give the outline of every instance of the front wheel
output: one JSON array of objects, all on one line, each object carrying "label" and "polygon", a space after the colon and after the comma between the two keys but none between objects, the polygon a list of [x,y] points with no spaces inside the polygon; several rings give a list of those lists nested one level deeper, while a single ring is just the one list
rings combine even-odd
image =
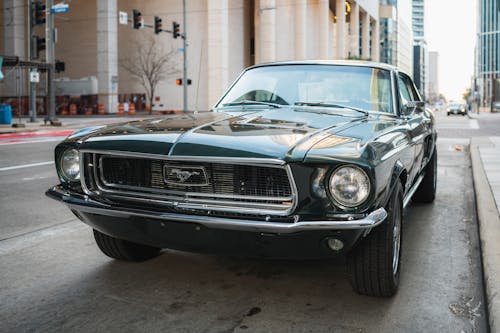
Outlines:
[{"label": "front wheel", "polygon": [[156,247],[139,244],[109,236],[94,229],[93,231],[95,240],[98,246],[103,253],[109,257],[116,259],[127,261],[133,261],[138,262],[150,259],[159,255],[161,249]]},{"label": "front wheel", "polygon": [[396,293],[399,285],[400,265],[402,237],[402,212],[403,190],[400,182],[399,181],[394,189],[387,207],[388,216],[384,222],[373,230],[356,248],[354,248],[348,256],[347,264],[350,277],[350,281],[354,291],[360,294],[379,297],[391,297]]}]

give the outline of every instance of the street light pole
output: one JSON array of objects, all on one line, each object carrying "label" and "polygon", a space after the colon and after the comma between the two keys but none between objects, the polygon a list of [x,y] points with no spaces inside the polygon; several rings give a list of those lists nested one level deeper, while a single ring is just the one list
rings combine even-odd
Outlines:
[{"label": "street light pole", "polygon": [[186,111],[188,110],[187,87],[187,40],[186,25],[187,27],[186,18],[186,0],[183,0],[183,81],[182,79],[183,85],[183,110]]},{"label": "street light pole", "polygon": [[54,15],[52,12],[53,0],[46,0],[46,61],[48,65],[47,77],[48,83],[48,96],[47,111],[48,119],[51,123],[55,121],[55,94],[54,81],[55,61],[54,50],[55,46],[54,19]]},{"label": "street light pole", "polygon": [[[28,39],[29,43],[28,48],[28,59],[29,61],[33,60],[35,51],[33,48],[33,27],[35,22],[33,22],[33,0],[27,0],[28,4]],[[31,81],[31,76],[28,72],[28,77],[30,77],[29,84],[30,93],[29,94],[30,98],[29,99],[29,106],[30,122],[36,122],[36,83]],[[33,71],[34,70],[30,67],[29,72]]]}]

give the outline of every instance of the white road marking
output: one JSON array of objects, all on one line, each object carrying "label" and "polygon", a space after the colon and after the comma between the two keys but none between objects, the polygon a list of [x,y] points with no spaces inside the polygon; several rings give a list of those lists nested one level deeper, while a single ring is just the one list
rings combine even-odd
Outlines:
[{"label": "white road marking", "polygon": [[46,165],[52,164],[55,162],[53,161],[44,161],[46,162],[41,162],[28,164],[18,165],[7,167],[0,168],[0,171],[5,171],[32,167]]},{"label": "white road marking", "polygon": [[465,122],[457,119],[456,121],[450,122],[438,122],[435,126],[439,129],[480,129],[480,127],[477,119],[469,119],[469,120]]},{"label": "white road marking", "polygon": [[469,121],[469,125],[471,129],[478,129],[480,128],[478,122],[478,120],[477,119],[473,119]]},{"label": "white road marking", "polygon": [[44,176],[28,177],[22,178],[22,182],[23,181],[40,180],[50,178],[53,176],[51,175],[47,175],[49,176]]}]

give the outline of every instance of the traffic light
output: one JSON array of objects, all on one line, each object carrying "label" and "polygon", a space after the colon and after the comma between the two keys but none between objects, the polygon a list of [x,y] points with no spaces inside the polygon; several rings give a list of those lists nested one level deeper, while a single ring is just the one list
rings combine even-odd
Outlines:
[{"label": "traffic light", "polygon": [[31,39],[32,44],[32,48],[34,52],[33,57],[35,59],[39,58],[39,53],[44,50],[46,49],[46,42],[45,38],[40,37],[36,36],[32,36],[32,41]]},{"label": "traffic light", "polygon": [[45,24],[46,20],[46,13],[45,11],[47,6],[40,1],[32,1],[31,4],[32,25],[38,25]]},{"label": "traffic light", "polygon": [[135,29],[139,29],[143,27],[143,21],[141,12],[139,10],[133,9],[133,28]]},{"label": "traffic light", "polygon": [[172,32],[173,36],[174,39],[178,38],[180,35],[180,24],[174,21],[173,24]]},{"label": "traffic light", "polygon": [[159,34],[162,30],[162,19],[160,17],[156,16],[154,18],[154,30],[155,34]]},{"label": "traffic light", "polygon": [[[176,85],[182,85],[182,78],[178,78],[180,79],[176,79]],[[191,79],[187,79],[187,85],[191,85],[192,84],[192,80]]]},{"label": "traffic light", "polygon": [[64,61],[56,60],[55,63],[55,72],[57,73],[66,71],[65,70],[65,63]]}]

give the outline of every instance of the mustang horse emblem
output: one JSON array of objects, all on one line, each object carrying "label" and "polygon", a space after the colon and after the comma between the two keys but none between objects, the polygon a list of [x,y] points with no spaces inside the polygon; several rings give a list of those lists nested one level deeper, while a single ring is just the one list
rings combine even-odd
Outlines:
[{"label": "mustang horse emblem", "polygon": [[183,183],[189,179],[192,176],[200,175],[200,172],[194,171],[192,172],[188,171],[184,171],[180,169],[174,168],[170,170],[170,174],[168,175],[172,175],[176,176],[178,181],[182,183]]}]

